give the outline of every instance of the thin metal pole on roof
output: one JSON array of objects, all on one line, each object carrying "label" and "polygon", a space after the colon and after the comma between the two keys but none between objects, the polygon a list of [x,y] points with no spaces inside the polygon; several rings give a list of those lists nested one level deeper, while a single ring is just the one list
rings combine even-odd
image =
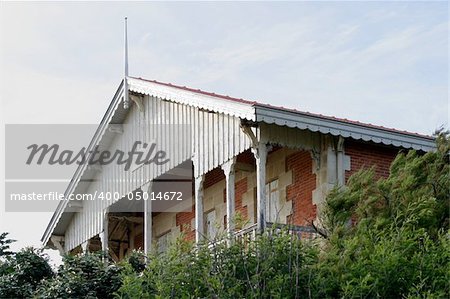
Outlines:
[{"label": "thin metal pole on roof", "polygon": [[129,104],[128,85],[127,78],[128,80],[128,49],[127,30],[127,17],[125,17],[124,30],[124,40],[125,44],[124,55],[124,108],[128,110]]}]

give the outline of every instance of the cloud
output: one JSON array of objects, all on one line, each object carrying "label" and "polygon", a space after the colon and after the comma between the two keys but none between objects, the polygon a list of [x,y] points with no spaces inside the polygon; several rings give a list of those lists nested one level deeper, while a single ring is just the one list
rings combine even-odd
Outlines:
[{"label": "cloud", "polygon": [[[447,66],[446,61],[448,26],[448,20],[436,20],[430,23],[400,23],[388,30],[379,30],[376,23],[370,25],[363,23],[364,15],[361,19],[338,22],[339,16],[327,14],[329,18],[325,23],[321,23],[322,15],[316,17],[261,26],[242,27],[238,34],[226,36],[212,47],[202,50],[198,56],[209,61],[196,66],[196,76],[193,80],[200,86],[212,86],[226,91],[225,86],[239,85],[227,90],[237,90],[234,95],[260,99],[271,103],[370,122],[429,134],[434,130],[437,120],[426,119],[422,112],[427,111],[445,123],[447,106]],[[411,117],[422,113],[423,122],[411,122]],[[385,20],[391,19],[399,14],[387,11]],[[329,23],[336,23],[331,29]],[[321,32],[328,27],[328,32]]]}]

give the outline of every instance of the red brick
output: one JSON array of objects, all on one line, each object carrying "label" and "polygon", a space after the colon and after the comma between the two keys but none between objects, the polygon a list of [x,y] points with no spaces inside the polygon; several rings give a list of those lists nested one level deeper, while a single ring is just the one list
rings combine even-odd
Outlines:
[{"label": "red brick", "polygon": [[195,232],[191,226],[191,222],[195,217],[195,205],[193,205],[191,211],[189,212],[181,212],[176,214],[176,226],[180,226],[180,231],[185,234],[185,239],[189,241],[191,241],[195,240]]},{"label": "red brick", "polygon": [[306,151],[299,151],[286,158],[287,169],[292,171],[293,180],[291,185],[287,187],[286,192],[287,200],[292,200],[292,207],[293,213],[287,219],[288,223],[296,225],[306,225],[316,218],[317,211],[315,206],[312,201],[312,193],[316,188],[316,176],[312,170],[312,159],[310,153]]},{"label": "red brick", "polygon": [[248,212],[247,205],[243,206],[242,202],[243,194],[248,191],[247,190],[248,186],[247,181],[247,177],[244,178],[235,183],[235,211],[240,213],[241,216],[243,220],[247,220],[248,218]]},{"label": "red brick", "polygon": [[391,147],[381,146],[374,144],[359,142],[352,140],[346,140],[345,147],[345,155],[350,156],[351,164],[351,171],[345,171],[345,179],[347,183],[350,176],[362,168],[369,168],[375,165],[375,173],[376,179],[383,177],[387,177],[389,175],[390,165],[395,158],[399,150]]}]

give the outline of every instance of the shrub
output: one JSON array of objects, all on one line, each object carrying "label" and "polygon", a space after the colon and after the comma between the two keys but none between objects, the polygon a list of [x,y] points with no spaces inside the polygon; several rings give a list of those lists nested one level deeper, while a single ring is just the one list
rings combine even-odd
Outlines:
[{"label": "shrub", "polygon": [[9,233],[5,232],[0,234],[0,257],[10,256],[14,253],[9,250],[10,248],[10,244],[14,242],[15,242],[15,240],[9,239],[7,237]]},{"label": "shrub", "polygon": [[121,298],[247,298],[279,298],[305,296],[309,293],[307,285],[310,274],[310,266],[315,263],[317,254],[315,249],[285,232],[274,234],[266,233],[247,245],[237,242],[228,247],[224,241],[211,247],[205,244],[195,247],[189,242],[178,240],[166,254],[151,254],[148,258],[148,265],[142,274],[129,270],[124,277],[123,284],[117,295]]},{"label": "shrub", "polygon": [[328,198],[323,221],[328,237],[319,262],[316,267],[313,291],[314,297],[339,297],[352,298],[357,297],[382,298],[421,297],[438,298],[449,297],[450,246],[449,241],[449,208],[450,182],[449,155],[450,145],[448,133],[441,133],[437,138],[437,151],[420,155],[414,151],[399,154],[391,166],[390,177],[375,181],[373,169],[363,170],[352,176],[346,188],[333,190]]},{"label": "shrub", "polygon": [[117,291],[121,284],[120,272],[121,268],[114,264],[105,264],[102,253],[89,253],[77,255],[68,255],[64,257],[63,264],[59,267],[57,275],[53,278],[43,282],[36,294],[36,298],[108,298],[112,296],[115,291]]},{"label": "shrub", "polygon": [[30,247],[21,250],[7,258],[5,262],[1,265],[0,286],[0,298],[20,298],[31,297],[34,292],[42,280],[53,276],[52,270],[48,263],[48,257],[42,253],[42,250]]}]

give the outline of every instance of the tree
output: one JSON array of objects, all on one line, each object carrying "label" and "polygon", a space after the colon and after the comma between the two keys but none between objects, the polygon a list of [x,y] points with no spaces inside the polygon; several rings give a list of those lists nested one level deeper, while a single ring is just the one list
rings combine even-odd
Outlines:
[{"label": "tree", "polygon": [[114,264],[105,264],[103,260],[103,253],[86,253],[88,254],[70,255],[64,256],[63,263],[59,268],[57,273],[54,277],[43,282],[36,293],[36,298],[110,298],[113,294],[121,286],[121,279],[120,275],[121,268]]},{"label": "tree", "polygon": [[0,257],[9,256],[13,254],[13,252],[9,251],[11,242],[12,243],[16,241],[15,240],[9,239],[7,237],[9,233],[7,232],[5,232],[0,234]]},{"label": "tree", "polygon": [[28,298],[32,296],[42,280],[53,276],[53,272],[48,263],[48,257],[41,251],[43,250],[30,247],[22,250],[8,257],[2,266],[2,272],[0,276],[0,298]]},{"label": "tree", "polygon": [[399,154],[391,166],[389,178],[374,180],[374,169],[363,170],[351,177],[346,188],[333,190],[327,200],[323,222],[328,235],[320,261],[316,268],[313,289],[316,297],[341,297],[422,298],[441,298],[450,296],[448,281],[450,264],[449,217],[450,176],[449,161],[450,141],[448,132],[440,132],[437,136],[437,151],[422,154],[412,151]]}]

